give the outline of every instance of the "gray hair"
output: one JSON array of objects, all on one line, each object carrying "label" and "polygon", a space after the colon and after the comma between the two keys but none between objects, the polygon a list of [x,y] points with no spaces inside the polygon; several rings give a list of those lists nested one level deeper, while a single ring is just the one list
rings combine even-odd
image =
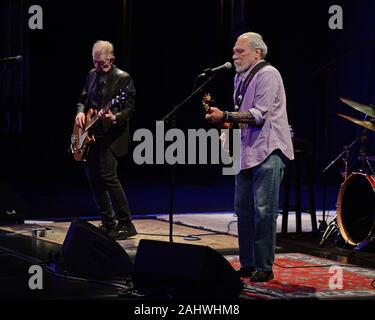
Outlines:
[{"label": "gray hair", "polygon": [[268,48],[264,41],[262,36],[260,34],[252,32],[247,32],[238,37],[241,38],[246,38],[250,41],[249,42],[250,47],[254,49],[254,50],[259,49],[260,49],[262,53],[261,57],[264,58],[266,57],[268,50]]},{"label": "gray hair", "polygon": [[113,44],[108,41],[107,41],[100,40],[96,41],[93,47],[93,54],[95,53],[104,54],[109,58],[113,58],[114,56],[114,51]]}]

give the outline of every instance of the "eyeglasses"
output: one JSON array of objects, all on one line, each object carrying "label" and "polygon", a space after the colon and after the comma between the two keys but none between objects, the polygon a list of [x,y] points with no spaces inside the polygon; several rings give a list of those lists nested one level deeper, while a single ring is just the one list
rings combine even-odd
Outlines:
[{"label": "eyeglasses", "polygon": [[97,60],[93,59],[93,63],[95,64],[102,65],[102,66],[107,64],[110,63],[111,59],[99,60]]}]

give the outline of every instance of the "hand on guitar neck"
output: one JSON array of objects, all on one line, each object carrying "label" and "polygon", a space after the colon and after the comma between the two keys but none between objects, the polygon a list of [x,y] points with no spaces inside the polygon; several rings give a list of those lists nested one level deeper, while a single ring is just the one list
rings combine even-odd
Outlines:
[{"label": "hand on guitar neck", "polygon": [[213,107],[210,105],[213,101],[210,95],[211,94],[205,94],[202,103],[204,108],[206,112],[207,113],[205,117],[207,121],[211,123],[216,124],[221,128],[225,129],[229,129],[232,128],[232,123],[224,121],[224,112],[218,108],[217,107]]},{"label": "hand on guitar neck", "polygon": [[112,123],[116,121],[116,115],[112,113],[110,109],[103,110],[103,109],[98,112],[98,117],[103,120],[108,122]]},{"label": "hand on guitar neck", "polygon": [[[98,113],[98,117],[103,120],[105,121],[112,122],[112,123],[116,121],[116,115],[111,112],[112,111],[108,109],[106,110],[100,110]],[[83,112],[79,112],[81,113],[78,113],[75,119],[75,123],[79,128],[84,129],[86,122],[86,116]]]}]

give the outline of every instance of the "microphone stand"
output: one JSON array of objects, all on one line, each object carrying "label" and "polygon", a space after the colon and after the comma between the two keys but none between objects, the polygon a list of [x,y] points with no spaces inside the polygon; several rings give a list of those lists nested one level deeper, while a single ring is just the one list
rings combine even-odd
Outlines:
[{"label": "microphone stand", "polygon": [[[215,78],[215,72],[209,75],[208,79],[195,90],[183,101],[177,105],[175,105],[169,113],[163,117],[161,121],[168,123],[170,128],[174,128],[176,125],[176,113],[188,102],[198,93],[210,82]],[[176,169],[176,164],[173,164],[171,168],[171,174],[170,195],[169,218],[169,242],[173,244],[173,222],[174,200],[175,191]]]}]

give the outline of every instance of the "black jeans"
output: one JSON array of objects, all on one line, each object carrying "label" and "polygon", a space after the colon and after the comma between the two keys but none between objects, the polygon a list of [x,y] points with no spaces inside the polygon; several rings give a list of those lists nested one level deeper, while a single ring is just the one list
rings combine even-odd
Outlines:
[{"label": "black jeans", "polygon": [[[87,158],[85,169],[86,174],[88,178],[94,198],[99,210],[104,225],[113,226],[117,223],[127,225],[131,222],[131,214],[127,198],[117,174],[118,160],[109,147],[104,145],[99,138],[93,145],[92,145]],[[114,201],[115,209],[112,203]]]}]

